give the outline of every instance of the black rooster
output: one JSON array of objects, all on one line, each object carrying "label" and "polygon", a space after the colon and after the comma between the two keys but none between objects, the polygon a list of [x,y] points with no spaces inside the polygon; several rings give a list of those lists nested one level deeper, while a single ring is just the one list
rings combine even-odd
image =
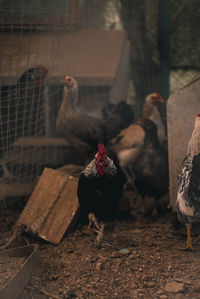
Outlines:
[{"label": "black rooster", "polygon": [[89,164],[82,172],[79,179],[77,193],[81,210],[86,215],[88,215],[89,221],[89,228],[94,224],[95,230],[98,234],[96,240],[99,245],[103,236],[104,226],[104,222],[110,219],[115,215],[119,202],[122,197],[123,193],[123,182],[121,178],[113,161],[107,155],[104,145],[99,144],[99,150],[95,157]]}]

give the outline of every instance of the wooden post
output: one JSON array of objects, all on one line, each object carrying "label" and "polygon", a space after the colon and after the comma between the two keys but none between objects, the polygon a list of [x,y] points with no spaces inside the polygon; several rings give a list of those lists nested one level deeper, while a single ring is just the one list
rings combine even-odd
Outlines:
[{"label": "wooden post", "polygon": [[[162,97],[167,100],[169,96],[170,90],[169,82],[170,76],[170,32],[169,28],[170,22],[170,0],[160,0],[159,7],[159,39],[160,61],[160,73],[161,91]],[[162,105],[161,109],[161,113],[165,118],[166,114],[166,105]],[[165,123],[166,125],[166,120]]]},{"label": "wooden post", "polygon": [[49,89],[48,84],[45,83],[44,88],[44,106],[45,122],[45,137],[50,137],[50,111],[49,106],[50,108],[49,103],[49,91],[48,93]]},{"label": "wooden post", "polygon": [[159,25],[159,38],[160,58],[161,79],[161,85],[162,95],[166,100],[169,96],[169,87],[170,67],[170,32],[169,28],[170,24],[170,1],[168,0],[160,0],[160,4]]}]

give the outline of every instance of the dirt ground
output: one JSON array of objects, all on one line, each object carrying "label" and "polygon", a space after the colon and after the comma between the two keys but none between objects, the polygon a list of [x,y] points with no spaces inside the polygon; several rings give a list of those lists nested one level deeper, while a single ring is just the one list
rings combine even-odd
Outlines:
[{"label": "dirt ground", "polygon": [[[41,260],[41,265],[19,297],[20,299],[28,298],[97,298],[101,299],[134,298],[200,298],[200,244],[197,227],[193,229],[194,246],[198,249],[194,252],[184,252],[177,248],[184,247],[186,238],[184,227],[179,227],[174,220],[174,216],[171,211],[153,218],[145,216],[135,217],[122,215],[116,220],[107,224],[105,235],[101,248],[97,248],[95,244],[95,232],[88,230],[87,225],[78,222],[72,231],[65,236],[59,245],[55,246],[46,242],[28,237],[29,242],[38,243]],[[0,223],[1,244],[7,241],[11,234],[13,226],[24,207],[17,208],[12,207],[2,211]],[[23,242],[22,238],[16,242]]]}]

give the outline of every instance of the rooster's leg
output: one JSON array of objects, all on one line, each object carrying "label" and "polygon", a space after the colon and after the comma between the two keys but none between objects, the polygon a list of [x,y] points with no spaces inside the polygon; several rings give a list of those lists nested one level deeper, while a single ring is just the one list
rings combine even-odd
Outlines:
[{"label": "rooster's leg", "polygon": [[102,222],[101,221],[100,228],[98,230],[94,230],[97,232],[96,242],[99,247],[104,236],[104,230],[105,224]]},{"label": "rooster's leg", "polygon": [[93,223],[98,231],[100,228],[99,224],[96,218],[94,213],[90,213],[88,216],[89,222],[88,228],[91,228],[92,226]]},{"label": "rooster's leg", "polygon": [[180,249],[185,251],[188,250],[194,251],[195,249],[192,244],[191,231],[192,224],[188,223],[186,223],[187,235],[186,247],[184,248],[182,248]]},{"label": "rooster's leg", "polygon": [[105,224],[102,222],[99,224],[96,218],[94,213],[90,213],[88,216],[89,219],[89,223],[88,228],[91,228],[92,226],[92,224],[94,224],[94,228],[93,228],[96,233],[97,233],[96,242],[99,247],[101,242],[101,241],[103,238],[103,236]]}]

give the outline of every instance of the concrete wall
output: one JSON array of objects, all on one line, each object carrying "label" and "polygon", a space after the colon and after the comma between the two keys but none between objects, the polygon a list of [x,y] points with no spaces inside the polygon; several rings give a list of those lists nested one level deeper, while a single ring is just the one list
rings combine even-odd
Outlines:
[{"label": "concrete wall", "polygon": [[196,114],[200,113],[200,78],[199,78],[190,84],[182,89],[171,95],[168,101],[167,110],[168,141],[169,161],[170,195],[170,201],[174,211],[175,211],[175,206],[177,191],[177,179],[179,171],[187,149],[187,145],[191,135],[193,129],[194,121]]}]

